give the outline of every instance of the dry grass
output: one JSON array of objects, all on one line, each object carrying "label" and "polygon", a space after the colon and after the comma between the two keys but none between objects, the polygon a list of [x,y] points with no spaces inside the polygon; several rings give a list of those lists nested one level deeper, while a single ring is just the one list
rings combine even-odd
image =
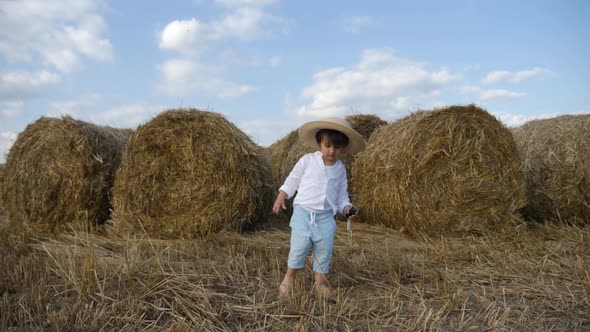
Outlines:
[{"label": "dry grass", "polygon": [[104,236],[83,232],[63,234],[56,238],[35,238],[25,231],[5,226],[0,231],[0,330],[169,331],[286,331],[388,331],[392,330],[411,331],[581,331],[590,329],[590,229],[577,226],[558,227],[550,225],[528,228],[524,226],[508,234],[498,234],[494,237],[442,238],[425,243],[415,242],[388,228],[359,224],[354,224],[352,238],[348,237],[343,223],[339,224],[330,279],[334,293],[330,299],[318,298],[311,289],[313,283],[309,264],[300,275],[293,296],[286,299],[276,298],[277,286],[284,272],[289,243],[289,232],[285,221],[277,221],[256,233],[223,233],[197,240],[153,240],[144,236],[124,237],[105,232]]}]

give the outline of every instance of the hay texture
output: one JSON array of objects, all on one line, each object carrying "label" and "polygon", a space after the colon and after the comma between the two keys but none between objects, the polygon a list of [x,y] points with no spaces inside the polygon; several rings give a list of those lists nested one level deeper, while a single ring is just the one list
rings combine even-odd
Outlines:
[{"label": "hay texture", "polygon": [[382,127],[373,134],[365,151],[360,153],[354,163],[352,171],[351,194],[353,201],[361,207],[360,220],[406,231],[416,237],[467,232],[478,233],[495,229],[504,225],[510,220],[513,212],[524,204],[524,183],[520,161],[511,132],[485,110],[473,105],[463,106],[453,106],[432,111],[420,111]]},{"label": "hay texture", "polygon": [[[1,192],[4,185],[5,168],[5,164],[0,164],[0,192]],[[0,195],[0,217],[2,217],[4,216],[4,212],[3,201]]]},{"label": "hay texture", "polygon": [[569,115],[548,119],[531,121],[512,131],[522,159],[525,175],[527,206],[523,211],[526,217],[541,222],[556,220],[579,224],[590,224],[590,114],[583,115]]},{"label": "hay texture", "polygon": [[245,134],[220,114],[192,109],[167,110],[139,128],[130,139],[119,170],[114,190],[116,223],[144,229],[152,236],[190,238],[226,229],[242,230],[264,220],[265,215],[271,211],[270,200],[272,182],[270,166],[262,155],[262,150]]},{"label": "hay texture", "polygon": [[115,171],[119,164],[122,151],[132,131],[128,129],[120,129],[103,126],[98,126],[67,117],[55,118],[42,117],[28,126],[18,136],[7,157],[4,172],[11,175],[4,177],[0,193],[7,213],[12,222],[24,223],[39,231],[55,231],[57,227],[80,224],[90,226],[103,223],[109,219],[111,210],[110,191]]},{"label": "hay texture", "polygon": [[[298,129],[291,132],[280,140],[273,144],[270,148],[274,183],[278,186],[281,186],[299,159],[306,154],[318,150],[306,145],[298,136]],[[375,115],[363,114],[346,116],[346,119],[357,132],[367,141],[373,132],[381,126],[388,123]],[[355,156],[346,155],[342,160],[350,178],[350,169]]]}]

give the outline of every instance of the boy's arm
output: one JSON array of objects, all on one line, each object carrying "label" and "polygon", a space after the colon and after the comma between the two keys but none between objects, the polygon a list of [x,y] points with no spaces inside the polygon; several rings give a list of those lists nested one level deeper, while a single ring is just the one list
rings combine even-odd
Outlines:
[{"label": "boy's arm", "polygon": [[278,215],[280,209],[286,210],[285,200],[287,196],[287,194],[283,191],[279,191],[279,194],[278,194],[274,204],[273,207],[273,212]]},{"label": "boy's arm", "polygon": [[277,197],[273,206],[273,213],[278,214],[281,209],[286,210],[285,200],[293,196],[297,190],[301,181],[303,174],[304,168],[304,162],[303,158],[300,158],[286,179],[284,183],[280,188]]},{"label": "boy's arm", "polygon": [[348,188],[346,170],[344,170],[343,175],[339,181],[337,201],[337,207],[339,212],[344,216],[349,211],[352,206],[347,190]]},{"label": "boy's arm", "polygon": [[279,188],[280,191],[285,193],[287,198],[291,198],[295,193],[298,189],[304,172],[305,166],[305,160],[302,156],[298,161],[293,168],[285,180],[284,184]]}]

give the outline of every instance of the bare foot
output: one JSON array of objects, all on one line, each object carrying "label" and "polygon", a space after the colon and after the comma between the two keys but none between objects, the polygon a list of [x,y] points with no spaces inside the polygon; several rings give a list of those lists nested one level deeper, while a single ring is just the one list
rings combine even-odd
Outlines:
[{"label": "bare foot", "polygon": [[279,287],[279,296],[281,297],[285,297],[289,294],[291,289],[291,285],[286,283],[281,283]]},{"label": "bare foot", "polygon": [[315,287],[317,294],[323,297],[330,297],[331,293],[331,289],[329,285],[326,283],[317,283],[316,282]]},{"label": "bare foot", "polygon": [[327,278],[325,274],[321,274],[321,273],[316,272],[314,273],[315,281],[315,289],[319,296],[328,297],[331,295],[330,285]]}]

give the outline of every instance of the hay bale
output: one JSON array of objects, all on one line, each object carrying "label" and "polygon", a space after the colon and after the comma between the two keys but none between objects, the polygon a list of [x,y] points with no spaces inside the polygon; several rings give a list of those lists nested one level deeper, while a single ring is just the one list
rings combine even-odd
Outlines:
[{"label": "hay bale", "polygon": [[[304,155],[317,150],[306,145],[298,136],[298,129],[291,132],[280,140],[270,146],[271,154],[271,162],[272,166],[274,183],[278,186],[282,185],[284,181],[298,160]],[[381,126],[388,122],[381,120],[377,115],[360,114],[356,115],[347,116],[346,119],[357,132],[367,141],[373,132]],[[342,159],[350,178],[350,168],[355,157],[347,155]]]},{"label": "hay bale", "polygon": [[61,119],[42,117],[28,126],[18,136],[7,157],[4,171],[11,175],[4,178],[0,194],[6,211],[11,221],[26,224],[39,231],[55,230],[59,226],[74,225],[77,221],[88,227],[103,223],[109,219],[111,207],[110,194],[114,173],[119,164],[121,153],[132,131],[128,129],[120,129],[98,126],[65,116]]},{"label": "hay bale", "polygon": [[[357,132],[362,136],[365,141],[368,141],[375,130],[382,126],[388,123],[375,115],[361,114],[355,115],[347,116],[346,119]],[[344,163],[349,180],[351,179],[351,168],[356,156],[347,155],[342,158],[342,162]]]},{"label": "hay bale", "polygon": [[[300,153],[304,154],[313,151],[313,149],[307,147],[300,141],[297,130],[294,130],[269,147],[270,153],[270,159],[272,170],[273,182],[276,188],[280,187],[288,175],[298,159],[292,160]],[[291,153],[292,149],[297,150],[297,152]]]},{"label": "hay bale", "polygon": [[522,210],[526,217],[541,222],[549,220],[560,220],[581,225],[590,223],[590,114],[583,115],[567,115],[549,119],[531,121],[512,131],[521,156],[524,169],[526,188],[527,206]]},{"label": "hay bale", "polygon": [[220,114],[192,109],[177,109],[163,112],[149,122],[139,127],[130,139],[117,174],[117,180],[113,190],[115,199],[115,222],[120,225],[127,225],[146,230],[149,234],[160,237],[170,237],[190,238],[229,228],[240,230],[247,228],[262,220],[270,210],[272,181],[270,167],[262,155],[262,150],[245,134]]},{"label": "hay bale", "polygon": [[[5,174],[5,164],[0,164],[0,191],[1,193],[3,186],[4,188],[4,182],[3,182]],[[0,195],[0,217],[1,219],[4,215],[4,212],[3,201]]]},{"label": "hay bale", "polygon": [[352,171],[351,195],[362,211],[360,220],[407,231],[414,236],[450,234],[464,231],[477,233],[498,228],[507,223],[513,212],[524,204],[524,181],[520,166],[520,161],[511,132],[487,112],[474,105],[462,106],[453,106],[432,111],[421,111],[380,128],[372,136],[365,151],[360,153],[354,163]]}]

